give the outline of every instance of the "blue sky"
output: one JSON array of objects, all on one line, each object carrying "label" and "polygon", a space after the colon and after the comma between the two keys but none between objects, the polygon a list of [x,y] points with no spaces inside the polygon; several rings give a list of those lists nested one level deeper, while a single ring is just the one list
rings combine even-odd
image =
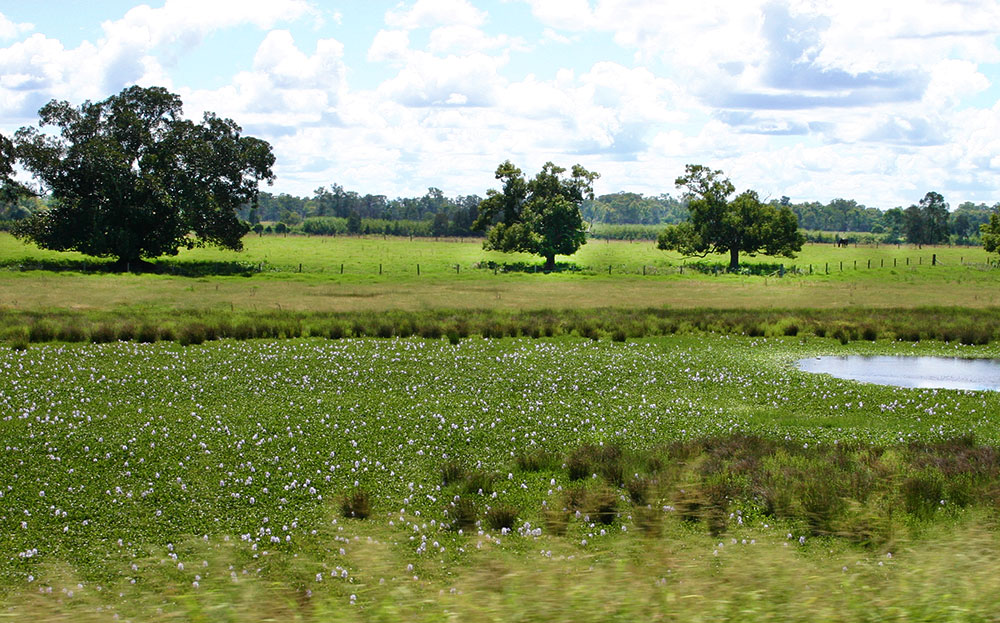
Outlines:
[{"label": "blue sky", "polygon": [[401,2],[282,0],[159,0],[146,4],[114,0],[0,1],[0,133],[36,122],[36,110],[49,99],[100,100],[132,84],[164,86],[181,95],[190,118],[209,110],[238,121],[248,133],[272,142],[277,158],[275,191],[303,195],[335,183],[353,190],[398,196],[421,194],[433,185],[448,194],[486,194],[498,163],[509,158],[530,173],[549,160],[565,166],[578,163],[601,173],[596,192],[678,193],[672,182],[689,162],[723,169],[740,189],[753,188],[763,196],[825,201],[841,196],[883,209],[917,202],[929,189],[941,192],[953,207],[966,200],[995,204],[1000,199],[1000,5],[997,1],[883,0],[704,0],[700,3],[646,2],[639,0],[409,0]]}]

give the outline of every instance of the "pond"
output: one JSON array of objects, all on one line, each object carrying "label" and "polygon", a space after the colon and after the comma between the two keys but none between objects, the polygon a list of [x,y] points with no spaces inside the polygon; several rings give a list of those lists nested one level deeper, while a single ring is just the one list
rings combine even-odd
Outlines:
[{"label": "pond", "polygon": [[870,383],[912,388],[930,388],[976,390],[1000,390],[1000,360],[986,359],[970,359],[923,356],[824,356],[797,361],[799,370],[812,373],[825,373],[840,378]]}]

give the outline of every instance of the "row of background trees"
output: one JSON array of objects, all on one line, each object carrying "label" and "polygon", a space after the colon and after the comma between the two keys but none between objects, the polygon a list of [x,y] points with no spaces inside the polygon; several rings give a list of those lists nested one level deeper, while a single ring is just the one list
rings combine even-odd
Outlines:
[{"label": "row of background trees", "polygon": [[[479,236],[472,226],[478,216],[481,197],[477,195],[446,196],[440,189],[430,187],[424,196],[388,199],[385,195],[360,194],[335,184],[318,189],[309,197],[261,192],[256,213],[245,207],[240,215],[251,222],[283,223],[291,230],[302,229],[307,233],[363,233],[367,221],[370,233],[382,233],[387,226],[394,233],[441,236]],[[935,244],[946,243],[980,245],[980,225],[989,222],[991,213],[1000,208],[1000,204],[964,202],[951,211],[939,193],[928,193],[936,198],[929,203],[926,198],[906,208],[897,207],[887,210],[864,206],[853,200],[837,198],[827,203],[815,202],[794,203],[787,197],[765,201],[767,205],[790,208],[810,241],[832,242],[836,232],[847,238],[853,237],[892,243]],[[686,202],[667,193],[653,197],[631,192],[618,192],[584,200],[580,207],[584,221],[595,224],[602,237],[632,237],[655,238],[659,226],[684,222],[690,216]],[[25,198],[17,207],[0,205],[0,219],[19,218],[44,205],[39,199]],[[346,230],[347,220],[355,215],[362,220],[352,231]],[[340,230],[319,219],[329,218],[344,219]],[[633,228],[604,227],[600,225],[647,225]],[[403,222],[402,228],[393,228],[386,223]]]},{"label": "row of background trees", "polygon": [[[388,199],[385,195],[362,194],[333,185],[318,188],[311,196],[300,197],[284,193],[260,192],[256,211],[247,205],[240,209],[240,217],[252,224],[263,222],[262,229],[281,223],[279,230],[318,234],[344,234],[379,233],[426,236],[482,236],[472,227],[479,215],[480,195],[446,196],[440,189],[430,188],[423,196]],[[793,202],[787,197],[768,200],[766,204],[791,209],[810,241],[832,242],[838,232],[842,237],[890,243],[977,245],[981,243],[980,228],[1000,206],[983,203],[963,202],[951,211],[941,194],[929,193],[922,200],[906,208],[896,207],[886,210],[865,206],[853,200],[837,198],[827,202]],[[690,215],[685,201],[666,194],[648,196],[631,192],[618,192],[584,200],[580,207],[584,220],[595,225],[590,233],[609,238],[656,238],[660,226],[684,222]],[[14,222],[46,208],[46,199],[33,196],[0,197],[0,229],[8,229]]]}]

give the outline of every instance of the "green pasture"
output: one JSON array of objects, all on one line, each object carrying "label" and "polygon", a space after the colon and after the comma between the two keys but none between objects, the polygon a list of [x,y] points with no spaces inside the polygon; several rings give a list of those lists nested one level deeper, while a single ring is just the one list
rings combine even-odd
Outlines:
[{"label": "green pasture", "polygon": [[[407,339],[222,341],[184,348],[174,343],[53,344],[0,352],[0,411],[5,450],[0,456],[0,531],[7,536],[0,560],[0,592],[8,616],[84,620],[117,613],[130,620],[201,620],[214,612],[235,621],[271,618],[314,620],[434,620],[457,612],[481,620],[561,620],[560,607],[590,608],[582,620],[632,620],[710,612],[729,618],[747,610],[766,617],[876,620],[895,612],[913,619],[967,607],[971,620],[991,606],[979,592],[997,587],[988,558],[1000,550],[993,524],[1000,393],[879,387],[798,372],[794,361],[821,353],[929,354],[996,358],[999,348],[924,342],[839,343],[831,338],[680,336],[622,343],[573,339]],[[345,518],[342,500],[360,490],[371,502],[369,519]],[[493,523],[500,512],[514,514],[506,530]]]},{"label": "green pasture", "polygon": [[[997,275],[982,248],[885,246],[838,249],[830,245],[808,245],[797,259],[746,258],[746,263],[765,263],[762,275],[716,274],[693,271],[688,260],[645,243],[592,241],[570,258],[558,258],[564,271],[547,275],[531,272],[542,264],[539,257],[483,251],[479,240],[273,236],[248,236],[243,253],[198,248],[161,262],[161,274],[106,274],[100,270],[104,263],[72,253],[41,251],[0,233],[0,307],[15,310],[76,309],[82,310],[269,311],[289,310],[322,312],[402,309],[406,310],[507,308],[512,309],[625,307],[788,307],[795,308],[952,306],[986,307],[1000,304],[996,291]],[[517,270],[503,272],[504,263]]]},{"label": "green pasture", "polygon": [[[237,263],[252,271],[267,273],[299,273],[316,274],[332,279],[341,277],[362,278],[378,277],[381,265],[383,281],[409,280],[416,277],[418,264],[422,276],[460,276],[462,271],[493,272],[480,266],[510,264],[529,271],[543,263],[539,257],[521,253],[508,254],[483,250],[481,239],[379,237],[337,237],[290,235],[249,235],[244,240],[244,251],[236,252],[209,247],[181,251],[177,258],[166,258],[169,264],[196,263],[216,264]],[[829,274],[854,278],[865,275],[883,274],[930,266],[936,254],[941,269],[965,265],[984,266],[992,259],[981,247],[918,247],[911,245],[853,245],[845,249],[826,244],[807,244],[797,258],[757,256],[742,256],[742,263],[793,266],[807,273],[811,264],[814,275]],[[675,274],[681,266],[694,262],[728,264],[728,256],[717,255],[704,258],[685,258],[676,253],[657,250],[653,241],[611,241],[591,240],[572,256],[556,256],[564,269],[592,274],[626,274],[642,274],[644,266],[648,274]],[[48,251],[18,241],[8,234],[0,234],[0,266],[31,268],[33,262],[44,268],[45,262],[60,263],[82,270],[94,270],[110,261],[90,259],[80,254]]]}]

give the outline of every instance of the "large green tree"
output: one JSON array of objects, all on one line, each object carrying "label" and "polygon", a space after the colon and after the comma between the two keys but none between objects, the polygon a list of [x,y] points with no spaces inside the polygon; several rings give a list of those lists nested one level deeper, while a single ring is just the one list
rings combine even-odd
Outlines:
[{"label": "large green tree", "polygon": [[0,203],[14,203],[20,198],[29,194],[28,189],[14,179],[16,158],[15,144],[7,137],[0,133]]},{"label": "large green tree", "polygon": [[140,265],[142,259],[176,254],[180,248],[210,244],[239,251],[249,226],[237,218],[236,211],[241,205],[256,203],[259,181],[272,182],[274,157],[267,141],[241,135],[242,129],[234,122],[207,112],[199,124],[183,118],[181,98],[160,87],[145,88],[134,86],[103,101],[73,107],[65,101],[52,101],[39,110],[39,127],[54,126],[56,131],[44,133],[33,127],[21,128],[14,137],[18,158],[52,196],[50,209],[22,221],[14,230],[15,235],[49,249],[78,251],[92,256],[117,258],[120,267]]},{"label": "large green tree", "polygon": [[949,233],[949,206],[939,193],[931,191],[916,205],[909,206],[904,212],[907,241],[912,244],[940,244],[948,241]]},{"label": "large green tree", "polygon": [[1000,203],[998,203],[991,214],[989,222],[981,225],[980,230],[982,243],[986,252],[1000,252]]},{"label": "large green tree", "polygon": [[586,242],[586,228],[579,207],[584,200],[593,198],[592,183],[600,175],[577,165],[573,166],[569,177],[563,177],[566,170],[548,161],[533,179],[527,180],[521,170],[508,161],[500,164],[495,173],[495,178],[502,181],[502,190],[490,189],[479,207],[479,215],[472,227],[476,231],[487,231],[484,248],[506,252],[525,252],[545,257],[545,270],[554,268],[556,255],[572,255]]},{"label": "large green tree", "polygon": [[743,253],[753,256],[759,253],[792,257],[800,250],[805,240],[798,228],[797,218],[788,206],[761,203],[756,192],[748,190],[729,200],[736,188],[722,172],[700,165],[686,165],[685,174],[675,179],[676,186],[684,188],[690,216],[686,222],[669,226],[659,235],[658,248],[665,250],[676,250],[687,256],[705,256],[711,253],[730,254],[729,270],[736,270],[739,265],[739,254]]}]

